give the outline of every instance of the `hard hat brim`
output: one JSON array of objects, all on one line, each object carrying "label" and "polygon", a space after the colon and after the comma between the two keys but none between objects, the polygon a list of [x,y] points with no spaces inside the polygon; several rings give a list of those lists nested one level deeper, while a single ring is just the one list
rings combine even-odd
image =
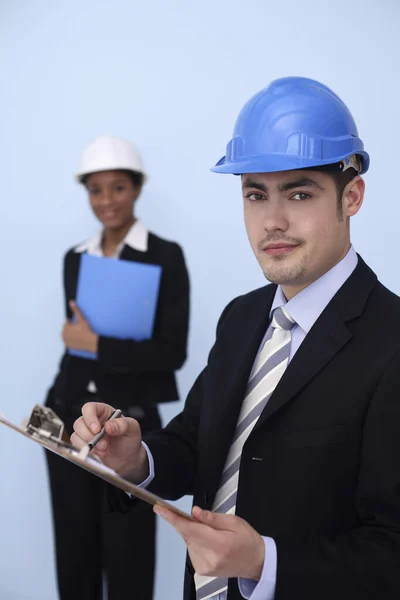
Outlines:
[{"label": "hard hat brim", "polygon": [[[344,160],[348,156],[338,156],[328,161],[321,159],[308,159],[295,156],[276,154],[270,154],[256,157],[251,157],[251,159],[242,161],[226,161],[226,157],[222,157],[215,166],[210,169],[213,173],[230,174],[239,175],[247,173],[264,173],[306,169],[314,167],[320,167],[336,163]],[[369,167],[370,158],[366,151],[360,151],[356,153],[362,157],[362,169],[360,174],[366,173]]]}]

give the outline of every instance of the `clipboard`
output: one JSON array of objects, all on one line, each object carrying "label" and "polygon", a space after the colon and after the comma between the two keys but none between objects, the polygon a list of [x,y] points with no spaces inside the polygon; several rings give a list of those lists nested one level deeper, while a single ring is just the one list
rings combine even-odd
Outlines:
[{"label": "clipboard", "polygon": [[[88,456],[84,459],[80,455],[80,449],[76,448],[69,443],[68,438],[64,434],[64,425],[51,409],[37,404],[33,410],[30,419],[26,419],[23,424],[19,426],[6,419],[0,411],[0,423],[39,444],[43,447],[114,486],[150,504],[163,506],[189,520],[193,520],[192,516],[145,489],[139,487],[122,477],[105,465],[96,457]],[[50,424],[46,422],[44,428],[31,426],[38,414],[51,414],[54,420]]]}]

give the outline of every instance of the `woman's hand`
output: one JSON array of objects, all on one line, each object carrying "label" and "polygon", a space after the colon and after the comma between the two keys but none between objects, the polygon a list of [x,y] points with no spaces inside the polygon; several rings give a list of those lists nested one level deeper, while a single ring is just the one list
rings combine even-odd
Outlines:
[{"label": "woman's hand", "polygon": [[66,347],[70,349],[88,351],[97,354],[98,346],[98,335],[94,333],[78,307],[73,300],[69,304],[75,318],[75,321],[69,320],[65,323],[62,333],[62,338]]}]

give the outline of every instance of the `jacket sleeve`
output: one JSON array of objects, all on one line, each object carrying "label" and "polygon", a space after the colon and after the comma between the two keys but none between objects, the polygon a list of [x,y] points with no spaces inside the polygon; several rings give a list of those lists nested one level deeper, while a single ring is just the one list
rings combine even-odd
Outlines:
[{"label": "jacket sleeve", "polygon": [[[144,436],[144,440],[148,446],[153,457],[155,468],[155,476],[149,487],[150,490],[166,499],[175,500],[185,495],[193,495],[197,466],[197,453],[199,422],[202,407],[205,383],[208,375],[208,369],[207,365],[195,382],[187,397],[183,411],[179,414],[163,429],[155,433]],[[224,310],[219,320],[217,328],[217,338],[221,326],[234,301],[232,301]],[[215,343],[209,355],[208,363],[213,360]]]},{"label": "jacket sleeve", "polygon": [[[64,296],[65,318],[69,320],[72,316],[72,312],[69,306],[69,297],[68,286],[70,281],[69,272],[72,251],[68,251],[64,256],[63,260],[62,275],[63,288]],[[59,363],[58,372],[55,380],[49,389],[48,389],[44,403],[49,406],[53,405],[55,385],[62,387],[65,387],[65,371],[64,367],[67,357],[67,352],[64,351]]]},{"label": "jacket sleeve", "polygon": [[163,267],[154,333],[151,339],[142,341],[124,340],[103,336],[99,336],[98,359],[102,367],[116,372],[127,373],[141,371],[173,371],[179,369],[186,360],[186,353],[189,317],[189,278],[182,250],[177,244],[172,244],[171,258]]},{"label": "jacket sleeve", "polygon": [[74,298],[75,294],[70,290],[70,286],[74,284],[76,288],[76,282],[72,272],[72,261],[73,251],[71,250],[64,255],[63,264],[63,289],[64,293],[65,315],[66,319],[72,319],[72,313],[71,309],[69,305],[69,301]]},{"label": "jacket sleeve", "polygon": [[330,537],[321,537],[305,540],[275,537],[278,560],[277,580],[275,600],[286,600],[293,597],[332,600],[342,597],[354,600],[374,599],[397,600],[400,595],[400,355],[398,351],[388,365],[370,403],[364,426],[359,475],[356,493],[356,507],[359,514],[359,526]]},{"label": "jacket sleeve", "polygon": [[[154,461],[155,476],[148,489],[154,493],[168,500],[175,500],[185,495],[193,494],[196,475],[197,459],[198,430],[203,399],[204,383],[207,377],[208,367],[206,367],[198,377],[187,397],[183,411],[179,414],[164,428],[156,432],[145,435],[142,440],[147,444]],[[136,508],[142,504],[136,499],[130,499],[125,493],[115,489],[109,489],[108,497],[111,510],[123,513]],[[219,320],[217,328],[217,335],[227,313],[235,301],[233,300],[224,310]],[[208,363],[213,360],[214,346],[209,355]]]}]

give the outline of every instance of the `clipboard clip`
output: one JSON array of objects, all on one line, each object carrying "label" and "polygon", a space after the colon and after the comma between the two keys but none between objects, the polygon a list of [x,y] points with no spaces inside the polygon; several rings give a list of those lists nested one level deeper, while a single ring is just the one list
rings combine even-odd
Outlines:
[{"label": "clipboard clip", "polygon": [[64,445],[68,441],[68,437],[65,431],[63,421],[55,414],[53,410],[48,407],[36,403],[29,418],[24,420],[22,426],[30,436],[37,437],[43,440],[49,440],[58,444]]}]

